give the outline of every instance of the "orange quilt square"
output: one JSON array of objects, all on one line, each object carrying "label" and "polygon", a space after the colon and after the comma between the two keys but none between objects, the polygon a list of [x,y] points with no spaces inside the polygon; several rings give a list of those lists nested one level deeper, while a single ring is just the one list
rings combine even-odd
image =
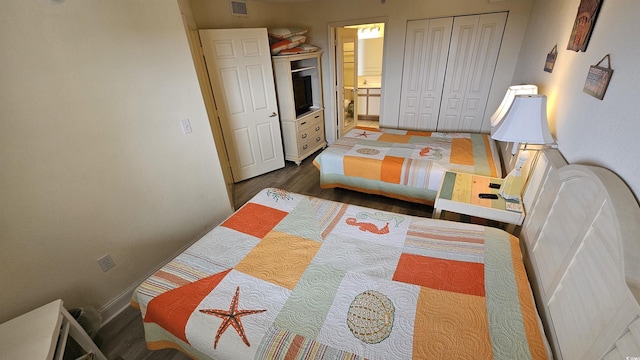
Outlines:
[{"label": "orange quilt square", "polygon": [[463,138],[452,138],[451,149],[450,162],[455,164],[466,165],[474,165],[473,148],[473,144],[471,139]]},{"label": "orange quilt square", "polygon": [[398,157],[390,156],[385,156],[382,163],[381,176],[381,180],[390,183],[399,184],[401,179],[402,170],[402,166],[405,160],[406,159]]},{"label": "orange quilt square", "polygon": [[484,277],[484,264],[480,263],[441,259],[411,254],[403,253],[401,256],[392,280],[418,285],[434,289],[479,296],[485,296]]},{"label": "orange quilt square", "polygon": [[377,140],[377,141],[382,142],[403,143],[409,143],[411,136],[409,135],[396,134],[384,133]]},{"label": "orange quilt square", "polygon": [[262,205],[253,203],[248,203],[239,210],[231,217],[220,225],[261,239],[289,213]]},{"label": "orange quilt square", "polygon": [[271,283],[276,284],[291,290],[293,289],[322,244],[321,243],[278,231],[272,231],[261,240],[238,265],[234,266],[236,270]]},{"label": "orange quilt square", "polygon": [[382,161],[377,159],[345,155],[343,158],[343,171],[346,176],[358,177],[375,180],[380,180]]},{"label": "orange quilt square", "polygon": [[409,130],[408,132],[407,130],[407,135],[414,136],[430,137],[432,136],[432,132],[428,131],[421,131]]},{"label": "orange quilt square", "polygon": [[413,352],[414,358],[425,359],[493,359],[493,354],[492,344],[489,335],[489,326],[486,299],[482,297],[431,289],[422,286],[418,300],[414,327]]}]

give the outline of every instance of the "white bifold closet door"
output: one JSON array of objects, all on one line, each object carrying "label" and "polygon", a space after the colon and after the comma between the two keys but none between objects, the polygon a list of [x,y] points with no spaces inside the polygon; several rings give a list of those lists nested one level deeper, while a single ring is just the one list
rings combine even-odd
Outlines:
[{"label": "white bifold closet door", "polygon": [[405,45],[403,76],[399,121],[399,128],[418,130],[480,132],[506,21],[507,13],[489,14],[433,19],[408,21]]},{"label": "white bifold closet door", "polygon": [[440,19],[408,21],[405,46],[399,126],[404,129],[425,129],[436,130],[438,122],[438,117],[444,84],[446,66],[453,23],[453,18],[442,18]]}]

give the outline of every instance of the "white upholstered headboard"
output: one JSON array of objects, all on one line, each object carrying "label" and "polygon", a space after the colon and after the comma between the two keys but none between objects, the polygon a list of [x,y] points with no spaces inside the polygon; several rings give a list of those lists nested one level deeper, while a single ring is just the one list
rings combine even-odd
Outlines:
[{"label": "white upholstered headboard", "polygon": [[527,259],[527,265],[537,304],[545,325],[545,330],[556,357],[560,359],[632,359],[640,356],[640,266],[640,209],[633,194],[619,177],[604,168],[579,165],[562,166],[562,161],[553,155],[554,150],[545,151],[530,175],[528,187],[523,198],[527,215],[520,234]]}]

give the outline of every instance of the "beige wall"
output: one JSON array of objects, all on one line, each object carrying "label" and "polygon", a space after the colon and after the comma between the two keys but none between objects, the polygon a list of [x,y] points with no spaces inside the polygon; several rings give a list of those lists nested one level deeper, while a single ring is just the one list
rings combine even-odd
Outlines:
[{"label": "beige wall", "polygon": [[[532,0],[507,1],[491,3],[487,0],[452,0],[448,1],[432,0],[402,0],[386,1],[383,5],[380,1],[368,0],[313,0],[285,5],[249,0],[249,18],[235,18],[229,15],[228,0],[190,0],[199,27],[237,27],[260,26],[264,27],[287,26],[301,26],[309,28],[308,41],[323,48],[323,65],[326,130],[329,143],[334,140],[336,131],[335,100],[332,94],[331,80],[334,75],[330,72],[329,39],[329,25],[343,25],[384,20],[388,21],[385,28],[385,50],[381,123],[388,127],[397,127],[400,102],[400,95],[406,21],[410,20],[503,11],[509,11],[508,21],[487,110],[487,119],[501,101],[506,89],[510,84],[526,27]],[[483,129],[488,132],[489,128],[488,118]],[[252,7],[259,10],[251,12]]]},{"label": "beige wall", "polygon": [[[79,306],[108,307],[151,271],[206,230],[230,214],[231,210],[176,0],[67,0],[59,4],[46,0],[5,0],[0,3],[0,246],[0,305],[0,322],[57,298],[62,298],[68,308]],[[109,273],[102,273],[95,260],[107,253],[111,254],[117,266]],[[194,133],[184,136],[179,122],[190,118]]]},{"label": "beige wall", "polygon": [[[639,65],[640,49],[635,34],[640,33],[640,21],[636,18],[640,11],[640,2],[633,0],[620,0],[604,1],[586,52],[575,52],[566,50],[567,45],[580,0],[536,0],[516,70],[513,83],[533,83],[539,85],[539,92],[548,96],[548,113],[551,130],[557,139],[560,151],[570,163],[583,163],[604,166],[616,172],[630,187],[638,197],[640,193],[640,162],[637,148],[631,145],[638,143],[640,124],[637,104],[640,97],[640,69]],[[611,65],[614,70],[608,89],[602,101],[583,93],[583,88],[589,67],[600,61],[607,54],[611,54]],[[543,72],[546,55],[557,43],[559,52],[553,73]]]},{"label": "beige wall", "polygon": [[287,19],[295,18],[292,8],[289,4],[283,3],[248,0],[247,5],[248,17],[231,16],[230,0],[189,0],[196,22],[201,29],[237,28],[268,27],[291,26],[291,22]]}]

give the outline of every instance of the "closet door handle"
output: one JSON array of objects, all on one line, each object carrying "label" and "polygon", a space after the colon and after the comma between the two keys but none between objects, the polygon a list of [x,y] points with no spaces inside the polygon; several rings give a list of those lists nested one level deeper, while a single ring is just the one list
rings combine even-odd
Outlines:
[{"label": "closet door handle", "polygon": [[277,115],[277,113],[275,112],[271,112],[273,113],[269,116],[270,118],[278,116]]}]

